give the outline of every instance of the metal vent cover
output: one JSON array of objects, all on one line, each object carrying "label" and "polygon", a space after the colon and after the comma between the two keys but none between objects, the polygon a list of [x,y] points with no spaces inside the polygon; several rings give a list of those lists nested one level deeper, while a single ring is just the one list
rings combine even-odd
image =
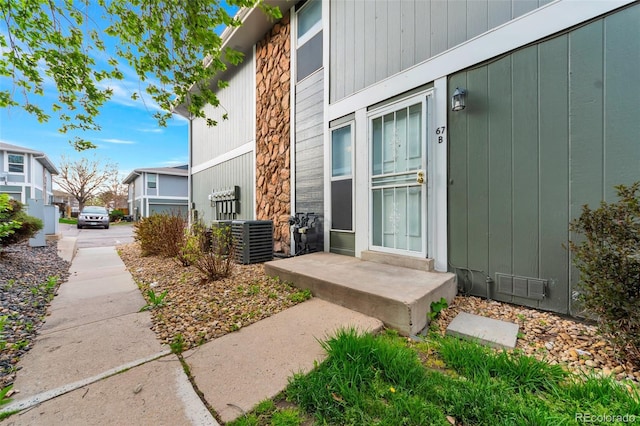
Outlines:
[{"label": "metal vent cover", "polygon": [[500,293],[510,295],[537,300],[541,300],[545,298],[549,280],[531,277],[525,277],[501,273],[496,273],[496,291]]}]

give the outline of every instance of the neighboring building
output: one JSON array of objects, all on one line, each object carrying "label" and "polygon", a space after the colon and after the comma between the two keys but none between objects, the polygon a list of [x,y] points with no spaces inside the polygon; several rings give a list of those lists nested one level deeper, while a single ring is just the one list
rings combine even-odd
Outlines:
[{"label": "neighboring building", "polygon": [[574,286],[578,279],[566,247],[570,237],[569,222],[580,214],[581,206],[615,198],[613,186],[640,180],[640,73],[640,3],[628,0],[578,2],[569,0],[377,1],[312,0],[305,2],[267,1],[284,9],[281,21],[272,23],[257,9],[239,11],[243,26],[223,33],[224,44],[243,51],[245,62],[220,76],[231,84],[217,94],[230,120],[218,119],[223,113],[209,106],[204,112],[220,124],[212,129],[201,118],[190,122],[191,201],[198,216],[208,221],[220,218],[211,197],[228,188],[239,186],[238,206],[234,219],[273,219],[276,250],[288,255],[290,235],[287,221],[292,212],[313,212],[321,215],[324,250],[359,257],[375,252],[433,260],[436,270],[456,272],[462,292],[563,313],[573,313]]},{"label": "neighboring building", "polygon": [[173,167],[151,168],[134,169],[122,182],[128,186],[128,205],[129,213],[136,220],[157,213],[172,213],[187,216],[188,212],[188,165]]},{"label": "neighboring building", "polygon": [[65,217],[76,217],[80,210],[78,201],[70,194],[64,191],[54,189],[53,191],[52,204],[57,205],[61,213]]},{"label": "neighboring building", "polygon": [[26,213],[44,220],[44,234],[57,234],[57,209],[52,203],[53,194],[52,185],[52,175],[58,174],[56,167],[43,152],[20,146],[0,142],[0,193],[4,193],[26,205]]}]

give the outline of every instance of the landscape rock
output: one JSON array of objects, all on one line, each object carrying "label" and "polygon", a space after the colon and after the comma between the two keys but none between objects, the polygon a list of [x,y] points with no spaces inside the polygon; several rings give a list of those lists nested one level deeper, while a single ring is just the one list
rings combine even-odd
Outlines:
[{"label": "landscape rock", "polygon": [[16,365],[20,359],[31,347],[38,331],[45,320],[48,307],[60,284],[68,279],[70,263],[58,257],[57,242],[49,241],[45,247],[30,247],[27,242],[10,246],[0,255],[0,317],[6,317],[6,321],[0,333],[0,389],[10,384],[14,381],[17,370]]},{"label": "landscape rock", "polygon": [[460,311],[516,323],[520,326],[520,336],[517,341],[516,349],[526,354],[553,364],[560,364],[566,367],[569,371],[590,373],[602,375],[617,374],[616,378],[632,380],[640,384],[640,372],[631,362],[617,357],[614,350],[593,324],[572,319],[548,312],[471,296],[457,296],[449,307],[441,312],[437,322],[440,332],[444,334],[447,326]]}]

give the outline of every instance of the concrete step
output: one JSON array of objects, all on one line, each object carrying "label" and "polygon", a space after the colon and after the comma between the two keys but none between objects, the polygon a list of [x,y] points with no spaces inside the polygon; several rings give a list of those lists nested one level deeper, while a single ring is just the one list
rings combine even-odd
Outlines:
[{"label": "concrete step", "polygon": [[425,271],[430,272],[434,272],[434,260],[429,258],[419,258],[379,252],[366,250],[361,253],[361,258],[362,260],[398,266],[400,267]]},{"label": "concrete step", "polygon": [[427,316],[432,302],[440,300],[443,296],[450,304],[457,293],[456,276],[450,273],[430,272],[362,260],[357,258],[322,252],[273,261],[265,263],[265,272],[271,276],[277,276],[282,280],[290,282],[298,288],[310,290],[314,296],[379,319],[388,327],[396,329],[405,336],[420,333],[428,323]]}]

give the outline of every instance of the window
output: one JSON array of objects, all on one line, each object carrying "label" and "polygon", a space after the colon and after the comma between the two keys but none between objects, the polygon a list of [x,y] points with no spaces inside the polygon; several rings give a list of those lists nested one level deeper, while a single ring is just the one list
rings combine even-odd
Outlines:
[{"label": "window", "polygon": [[296,81],[300,81],[322,67],[323,54],[322,15],[322,0],[308,0],[297,12],[297,33],[296,68]]},{"label": "window", "polygon": [[297,13],[298,20],[297,31],[298,47],[305,43],[317,33],[321,30],[321,26],[322,4],[321,0],[311,0],[306,3],[303,6]]},{"label": "window", "polygon": [[148,174],[147,177],[147,188],[149,189],[153,189],[157,188],[157,175],[155,174]]},{"label": "window", "polygon": [[351,176],[351,126],[346,126],[341,128],[337,129],[332,132],[332,177]]},{"label": "window", "polygon": [[332,229],[336,230],[353,231],[353,180],[352,176],[353,162],[353,150],[352,127],[350,123],[346,125],[332,130],[331,137],[331,155],[332,161],[331,168],[332,172],[331,185],[331,200],[332,222]]},{"label": "window", "polygon": [[24,173],[24,155],[18,154],[8,154],[8,171],[12,173]]}]

